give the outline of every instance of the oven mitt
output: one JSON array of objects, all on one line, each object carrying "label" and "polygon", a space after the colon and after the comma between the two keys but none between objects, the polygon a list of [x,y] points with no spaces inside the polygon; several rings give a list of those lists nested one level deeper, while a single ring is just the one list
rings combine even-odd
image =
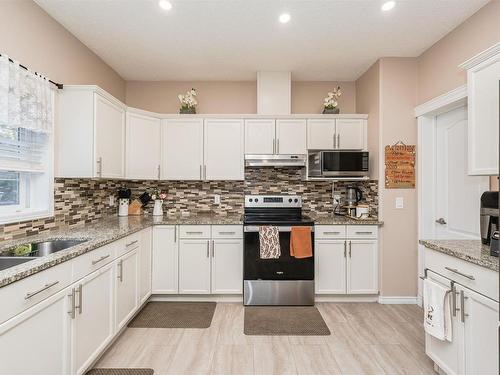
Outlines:
[{"label": "oven mitt", "polygon": [[260,259],[276,259],[280,257],[281,253],[279,239],[279,232],[278,227],[272,226],[260,226],[259,229],[260,251]]}]

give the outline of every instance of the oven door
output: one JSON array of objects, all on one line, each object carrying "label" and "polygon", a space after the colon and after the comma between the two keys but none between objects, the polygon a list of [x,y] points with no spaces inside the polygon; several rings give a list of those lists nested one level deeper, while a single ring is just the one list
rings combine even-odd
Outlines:
[{"label": "oven door", "polygon": [[290,246],[291,226],[278,226],[279,230],[279,237],[281,252],[280,258],[276,259],[260,259],[260,253],[259,226],[244,226],[244,280],[314,280],[314,227],[311,225],[311,238],[313,249],[313,257],[309,258],[299,259],[290,256]]},{"label": "oven door", "polygon": [[369,154],[365,151],[354,151],[345,150],[341,151],[323,151],[321,158],[321,168],[323,176],[367,176],[369,173]]}]

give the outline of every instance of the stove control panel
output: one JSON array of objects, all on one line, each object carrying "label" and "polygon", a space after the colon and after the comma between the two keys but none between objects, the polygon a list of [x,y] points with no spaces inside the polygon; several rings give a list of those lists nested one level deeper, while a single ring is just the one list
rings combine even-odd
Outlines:
[{"label": "stove control panel", "polygon": [[245,207],[264,208],[302,208],[302,201],[300,196],[292,195],[245,195]]}]

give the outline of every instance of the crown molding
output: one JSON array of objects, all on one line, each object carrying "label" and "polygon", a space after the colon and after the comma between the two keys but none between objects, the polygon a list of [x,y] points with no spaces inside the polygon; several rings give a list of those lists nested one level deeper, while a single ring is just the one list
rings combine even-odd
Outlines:
[{"label": "crown molding", "polygon": [[495,56],[500,55],[500,42],[499,42],[469,59],[457,66],[467,70],[472,68]]},{"label": "crown molding", "polygon": [[466,103],[467,95],[467,85],[463,85],[459,87],[446,93],[432,99],[416,107],[415,108],[415,117],[419,117],[425,115],[434,115],[444,111],[445,110],[449,110],[464,104]]}]

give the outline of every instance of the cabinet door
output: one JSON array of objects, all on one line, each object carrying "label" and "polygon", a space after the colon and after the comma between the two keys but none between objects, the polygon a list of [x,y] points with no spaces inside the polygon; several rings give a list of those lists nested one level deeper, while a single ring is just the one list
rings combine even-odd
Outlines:
[{"label": "cabinet door", "polygon": [[141,232],[140,247],[140,267],[139,278],[140,276],[139,299],[141,305],[151,295],[152,285],[152,228],[147,228]]},{"label": "cabinet door", "polygon": [[161,120],[156,118],[141,115],[128,112],[126,118],[126,177],[132,179],[159,179],[161,159]]},{"label": "cabinet door", "polygon": [[95,112],[94,117],[95,137],[96,177],[111,178],[122,178],[125,176],[124,165],[125,134],[125,110],[114,104],[97,94],[94,94],[95,102]]},{"label": "cabinet door", "polygon": [[209,239],[206,240],[180,240],[179,251],[179,294],[210,294],[210,258]]},{"label": "cabinet door", "polygon": [[73,369],[72,374],[82,375],[112,339],[114,335],[114,308],[115,304],[114,285],[114,271],[113,262],[82,279],[75,288],[76,300],[76,313],[72,326],[72,365]]},{"label": "cabinet door", "polygon": [[116,265],[117,269],[116,292],[116,331],[120,330],[132,316],[138,307],[138,254],[137,249],[129,252],[117,260]]},{"label": "cabinet door", "polygon": [[70,357],[70,317],[68,313],[70,309],[68,294],[71,292],[69,288],[48,298],[31,308],[0,325],[0,351],[1,355],[0,368],[0,374],[27,375],[38,374],[65,375],[69,373]]},{"label": "cabinet door", "polygon": [[269,119],[251,119],[249,120],[245,120],[245,154],[275,154],[275,120]]},{"label": "cabinet door", "polygon": [[244,128],[242,120],[230,120],[206,119],[204,125],[204,180],[244,180]]},{"label": "cabinet door", "polygon": [[276,154],[307,154],[306,145],[306,120],[276,120]]},{"label": "cabinet door", "polygon": [[469,375],[480,374],[499,374],[498,327],[499,303],[466,288],[459,288],[461,298],[463,292],[464,318],[464,342],[465,364],[465,374]]},{"label": "cabinet door", "polygon": [[153,227],[153,252],[152,291],[155,294],[178,294],[179,290],[178,285],[178,253],[177,230],[177,226],[166,226],[162,225]]},{"label": "cabinet door", "polygon": [[241,294],[243,283],[243,239],[217,239],[212,241],[212,293],[217,294]]},{"label": "cabinet door", "polygon": [[322,150],[333,149],[335,148],[335,119],[311,119],[307,121],[307,148],[310,149]]},{"label": "cabinet door", "polygon": [[162,166],[162,179],[173,180],[202,180],[203,152],[203,119],[190,118],[192,119],[170,119],[163,125],[162,138],[163,161]]},{"label": "cabinet door", "polygon": [[377,253],[378,248],[376,240],[348,240],[347,283],[347,294],[373,294],[378,293],[378,258]]},{"label": "cabinet door", "polygon": [[343,240],[317,240],[315,243],[315,294],[346,294],[346,242]]},{"label": "cabinet door", "polygon": [[336,149],[350,149],[363,150],[367,148],[366,129],[366,120],[360,119],[336,119],[336,128],[337,140]]}]

